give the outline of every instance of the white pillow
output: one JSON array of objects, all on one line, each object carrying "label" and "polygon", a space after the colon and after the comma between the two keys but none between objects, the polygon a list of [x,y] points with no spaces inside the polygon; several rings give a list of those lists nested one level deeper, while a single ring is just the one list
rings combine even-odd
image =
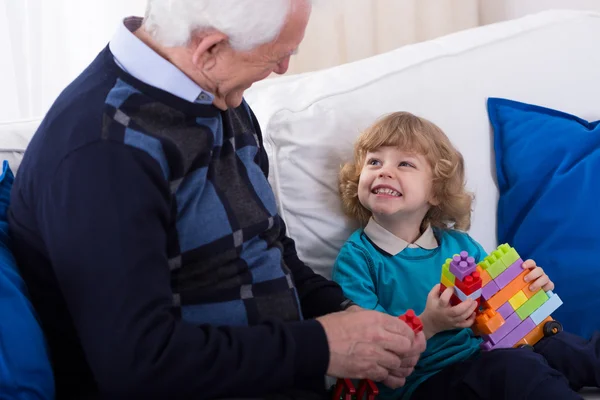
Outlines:
[{"label": "white pillow", "polygon": [[600,85],[600,54],[597,50],[597,39],[600,35],[600,14],[587,12],[551,11],[520,19],[465,31],[432,41],[406,47],[368,59],[322,71],[255,85],[246,95],[260,122],[271,164],[270,180],[278,200],[280,212],[297,244],[299,255],[319,273],[330,277],[331,267],[339,249],[357,225],[342,215],[337,189],[337,176],[340,165],[351,157],[353,143],[359,132],[384,113],[406,110],[431,120],[442,128],[465,157],[469,189],[477,193],[471,235],[489,251],[496,246],[496,215],[498,192],[495,182],[490,125],[485,107],[487,97],[504,97],[558,109],[586,118],[597,114]]}]

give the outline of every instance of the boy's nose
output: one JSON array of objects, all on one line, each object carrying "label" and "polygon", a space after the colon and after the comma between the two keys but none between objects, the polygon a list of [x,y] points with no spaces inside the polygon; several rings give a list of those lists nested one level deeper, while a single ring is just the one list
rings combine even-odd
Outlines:
[{"label": "boy's nose", "polygon": [[381,178],[391,178],[392,176],[391,172],[390,171],[386,169],[382,169],[381,171],[380,169],[379,176]]}]

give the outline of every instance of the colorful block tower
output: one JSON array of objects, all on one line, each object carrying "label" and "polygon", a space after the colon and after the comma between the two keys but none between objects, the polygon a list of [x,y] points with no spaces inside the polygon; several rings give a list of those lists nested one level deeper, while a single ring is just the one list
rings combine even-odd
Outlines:
[{"label": "colorful block tower", "polygon": [[560,297],[551,291],[546,292],[541,289],[534,292],[529,291],[529,284],[523,278],[531,271],[522,269],[523,261],[515,249],[507,244],[502,244],[476,266],[472,258],[464,251],[450,259],[442,266],[441,291],[450,286],[455,289],[450,304],[455,305],[470,298],[478,302],[477,314],[473,330],[483,337],[482,349],[487,350],[515,347],[526,345],[532,346],[543,337],[555,334],[562,330],[562,326],[551,318],[551,314],[562,304]]}]

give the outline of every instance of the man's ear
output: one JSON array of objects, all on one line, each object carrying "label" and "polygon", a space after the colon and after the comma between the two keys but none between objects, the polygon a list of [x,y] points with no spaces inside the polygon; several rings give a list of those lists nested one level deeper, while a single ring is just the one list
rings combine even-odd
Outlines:
[{"label": "man's ear", "polygon": [[223,50],[228,43],[228,36],[218,31],[210,31],[196,34],[192,40],[192,61],[199,69],[206,70],[212,69],[216,63],[216,59],[218,52]]}]

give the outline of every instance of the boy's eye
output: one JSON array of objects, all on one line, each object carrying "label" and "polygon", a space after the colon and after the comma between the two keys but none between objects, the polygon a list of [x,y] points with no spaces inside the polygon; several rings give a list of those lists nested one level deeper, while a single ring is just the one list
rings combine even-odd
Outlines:
[{"label": "boy's eye", "polygon": [[379,160],[375,159],[369,159],[367,163],[367,165],[379,165],[382,163]]},{"label": "boy's eye", "polygon": [[405,161],[401,162],[399,164],[400,167],[414,167],[413,165]]}]

